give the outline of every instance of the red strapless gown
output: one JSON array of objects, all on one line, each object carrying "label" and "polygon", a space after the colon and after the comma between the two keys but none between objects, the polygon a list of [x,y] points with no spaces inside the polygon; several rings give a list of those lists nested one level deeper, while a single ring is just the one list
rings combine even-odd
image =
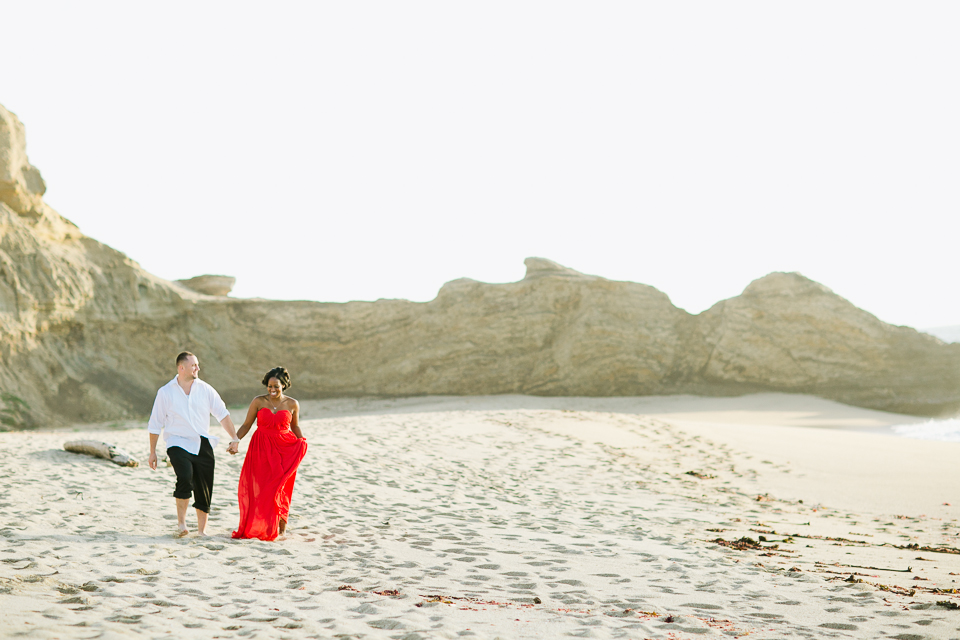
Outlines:
[{"label": "red strapless gown", "polygon": [[261,408],[257,414],[257,428],[251,438],[242,469],[238,489],[240,521],[238,529],[232,533],[232,538],[256,538],[269,541],[278,537],[280,518],[287,521],[297,469],[307,450],[307,440],[297,438],[289,428],[292,415],[288,410],[282,410],[274,414],[268,408]]}]

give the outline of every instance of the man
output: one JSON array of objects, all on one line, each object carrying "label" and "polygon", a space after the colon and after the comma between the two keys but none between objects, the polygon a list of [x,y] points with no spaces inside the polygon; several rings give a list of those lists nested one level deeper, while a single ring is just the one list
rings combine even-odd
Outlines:
[{"label": "man", "polygon": [[214,477],[215,459],[213,449],[220,440],[209,433],[209,415],[213,415],[232,438],[226,450],[233,455],[238,452],[239,439],[230,415],[218,393],[213,387],[199,379],[200,366],[197,357],[188,351],[177,355],[177,376],[158,391],[148,425],[150,448],[148,463],[151,469],[157,469],[156,445],[163,430],[168,459],[174,468],[177,480],[174,495],[176,499],[179,538],[187,535],[186,516],[192,490],[197,518],[197,532],[205,537]]}]

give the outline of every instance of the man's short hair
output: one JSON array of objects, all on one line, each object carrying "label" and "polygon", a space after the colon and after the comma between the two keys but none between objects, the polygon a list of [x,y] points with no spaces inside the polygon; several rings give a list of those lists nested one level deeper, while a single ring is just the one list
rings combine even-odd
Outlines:
[{"label": "man's short hair", "polygon": [[193,353],[186,351],[180,353],[177,357],[176,361],[176,365],[179,367],[180,364],[186,360],[191,357],[197,357]]}]

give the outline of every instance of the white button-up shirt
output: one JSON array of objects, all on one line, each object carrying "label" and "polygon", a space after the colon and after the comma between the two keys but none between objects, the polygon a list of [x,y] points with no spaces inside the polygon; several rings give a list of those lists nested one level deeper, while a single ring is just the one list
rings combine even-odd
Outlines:
[{"label": "white button-up shirt", "polygon": [[209,417],[211,413],[219,422],[230,414],[222,399],[213,387],[199,379],[194,379],[189,396],[184,392],[175,378],[159,389],[155,401],[148,424],[148,433],[159,434],[163,431],[166,447],[179,447],[194,455],[200,453],[201,437],[209,438],[212,447],[218,446],[219,438],[211,435],[209,431]]}]

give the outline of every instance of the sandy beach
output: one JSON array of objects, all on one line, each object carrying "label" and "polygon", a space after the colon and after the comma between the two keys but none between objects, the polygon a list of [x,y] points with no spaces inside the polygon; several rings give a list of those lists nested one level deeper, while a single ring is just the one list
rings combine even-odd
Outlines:
[{"label": "sandy beach", "polygon": [[112,442],[145,461],[148,439],[143,425],[82,425],[70,430],[0,433],[0,476],[5,490],[0,501],[0,636],[35,638],[559,638],[827,637],[920,639],[960,637],[960,574],[960,498],[956,497],[960,444],[903,439],[889,434],[889,427],[923,419],[859,409],[807,396],[763,394],[734,398],[659,397],[649,398],[431,397],[393,400],[339,400],[303,402],[301,426],[311,446],[298,474],[287,538],[272,543],[229,538],[238,518],[235,492],[244,451],[232,458],[220,446],[209,537],[174,538],[173,469],[126,468],[61,450],[67,439],[88,438]]}]

